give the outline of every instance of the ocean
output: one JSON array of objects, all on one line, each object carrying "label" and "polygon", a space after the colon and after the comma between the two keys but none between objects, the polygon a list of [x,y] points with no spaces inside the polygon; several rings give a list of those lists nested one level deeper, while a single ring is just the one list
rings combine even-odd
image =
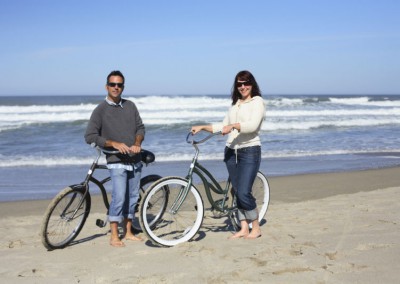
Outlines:
[{"label": "ocean", "polygon": [[[400,165],[400,95],[263,95],[267,109],[261,132],[263,161],[260,169],[269,177],[285,175],[369,169],[396,166]],[[95,156],[95,151],[85,143],[83,136],[92,110],[106,96],[18,96],[14,97],[0,97],[0,201],[43,199],[51,198],[60,190],[66,186],[81,182]],[[155,173],[162,175],[185,175],[194,153],[193,147],[185,141],[191,125],[218,122],[222,120],[230,105],[230,95],[133,96],[125,95],[124,98],[134,101],[139,109],[146,128],[146,136],[142,147],[156,154],[156,162],[143,169],[143,175]],[[212,170],[218,180],[224,180],[227,174],[222,159],[225,137],[217,136],[200,146],[200,161]]]}]

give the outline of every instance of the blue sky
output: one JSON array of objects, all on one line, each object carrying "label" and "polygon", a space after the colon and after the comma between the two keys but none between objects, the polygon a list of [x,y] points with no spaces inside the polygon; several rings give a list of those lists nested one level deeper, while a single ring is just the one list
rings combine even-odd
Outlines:
[{"label": "blue sky", "polygon": [[252,1],[216,0],[186,1],[182,0],[148,1],[84,1],[0,0],[0,95],[105,95],[104,85],[107,74],[112,70],[121,70],[126,78],[125,94],[133,95],[190,94],[229,94],[235,73],[244,69],[250,70],[255,76],[264,94],[400,94],[400,0],[258,0]]}]

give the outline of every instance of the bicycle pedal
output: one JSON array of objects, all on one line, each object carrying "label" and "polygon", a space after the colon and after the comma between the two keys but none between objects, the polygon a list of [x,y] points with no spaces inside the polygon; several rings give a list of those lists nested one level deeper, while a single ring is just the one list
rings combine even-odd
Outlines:
[{"label": "bicycle pedal", "polygon": [[97,219],[96,221],[96,225],[101,228],[105,227],[107,223],[107,222],[104,221],[100,219]]},{"label": "bicycle pedal", "polygon": [[211,210],[212,213],[214,218],[219,218],[227,216],[229,212],[224,210],[225,211],[222,211],[219,209],[212,207]]}]

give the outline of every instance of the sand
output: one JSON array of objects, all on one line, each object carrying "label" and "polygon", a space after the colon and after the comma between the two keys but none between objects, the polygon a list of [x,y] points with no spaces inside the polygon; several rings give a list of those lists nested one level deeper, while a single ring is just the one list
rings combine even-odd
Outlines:
[{"label": "sand", "polygon": [[109,245],[109,229],[95,227],[95,220],[105,216],[98,198],[86,224],[75,243],[62,250],[47,251],[40,242],[39,230],[43,215],[49,200],[0,203],[0,278],[2,283],[291,283],[398,283],[400,272],[400,213],[400,168],[388,168],[379,170],[280,177],[270,178],[271,192],[271,201],[266,217],[267,223],[262,226],[263,237],[253,240],[226,240],[231,234],[226,218],[216,218],[207,210],[203,226],[194,240],[171,248],[156,247],[149,242],[126,242],[125,248],[114,248]]}]

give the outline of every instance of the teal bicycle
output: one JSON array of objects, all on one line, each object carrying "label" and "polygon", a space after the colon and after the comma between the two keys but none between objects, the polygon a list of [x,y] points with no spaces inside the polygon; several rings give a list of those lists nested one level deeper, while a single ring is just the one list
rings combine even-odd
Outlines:
[{"label": "teal bicycle", "polygon": [[[199,141],[189,140],[190,132],[185,140],[195,148],[195,154],[190,166],[186,178],[173,176],[162,178],[151,185],[146,191],[142,199],[139,210],[139,219],[141,227],[143,231],[153,244],[169,247],[191,240],[196,235],[202,224],[204,216],[204,205],[203,200],[198,188],[194,181],[195,176],[201,180],[200,185],[203,185],[204,191],[211,206],[211,211],[220,216],[227,216],[230,220],[235,230],[240,230],[240,223],[237,214],[236,198],[229,180],[223,185],[218,182],[209,171],[198,162],[199,152],[199,144],[203,143],[219,133],[211,134]],[[256,199],[259,216],[259,220],[261,224],[268,208],[270,194],[268,181],[264,174],[258,172],[252,188],[253,195]],[[157,215],[157,223],[154,225],[154,220]],[[160,217],[160,210],[164,213]]]}]

